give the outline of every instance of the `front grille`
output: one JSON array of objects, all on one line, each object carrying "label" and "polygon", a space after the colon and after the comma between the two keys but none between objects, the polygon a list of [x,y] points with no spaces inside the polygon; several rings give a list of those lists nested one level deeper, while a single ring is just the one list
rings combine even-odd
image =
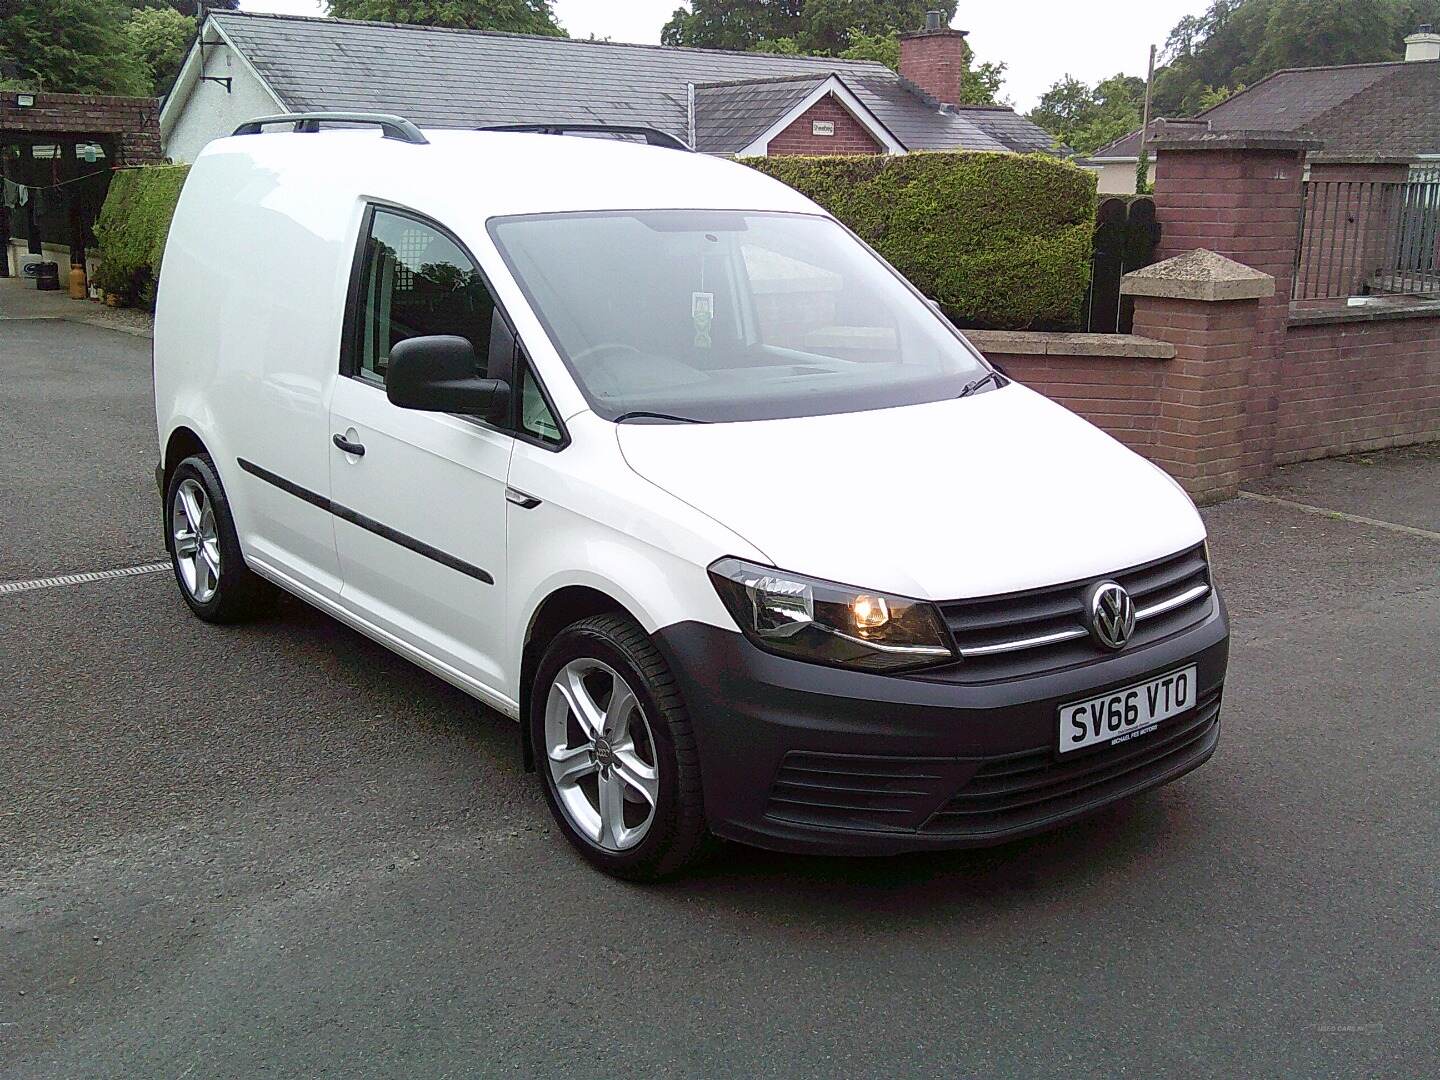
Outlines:
[{"label": "front grille", "polygon": [[943,603],[939,606],[961,652],[962,660],[946,675],[963,682],[984,682],[1039,674],[1113,656],[1089,637],[1084,608],[1084,594],[1094,583],[1112,579],[1126,588],[1137,606],[1137,624],[1126,650],[1141,648],[1198,622],[1209,609],[1211,582],[1202,546],[1121,572],[1050,587],[994,597]]},{"label": "front grille", "polygon": [[962,782],[966,763],[959,759],[835,754],[791,750],[785,757],[772,787],[766,815],[774,819],[835,828],[895,830],[913,830]]},{"label": "front grille", "polygon": [[1194,711],[1129,744],[1057,761],[1049,748],[988,760],[952,798],[924,824],[925,832],[984,834],[1032,826],[1140,785],[1198,760],[1212,749],[1218,736],[1221,691],[1216,690],[1200,701]]}]

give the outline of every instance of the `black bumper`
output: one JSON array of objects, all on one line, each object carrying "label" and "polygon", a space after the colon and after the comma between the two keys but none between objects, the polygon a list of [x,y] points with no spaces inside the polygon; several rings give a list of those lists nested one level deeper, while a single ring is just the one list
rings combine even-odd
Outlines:
[{"label": "black bumper", "polygon": [[[1220,700],[1228,657],[1228,623],[1222,600],[1214,594],[1203,620],[1161,641],[1098,661],[1030,677],[985,683],[959,682],[957,670],[903,677],[860,673],[783,659],[757,649],[740,634],[697,623],[676,624],[655,635],[683,690],[695,728],[710,826],[720,836],[776,850],[873,855],[994,844],[1054,827],[1139,791],[1171,781],[1208,760],[1218,741]],[[1122,744],[1057,755],[1057,709],[1062,703],[1120,688],[1192,663],[1197,666],[1197,706]]]}]

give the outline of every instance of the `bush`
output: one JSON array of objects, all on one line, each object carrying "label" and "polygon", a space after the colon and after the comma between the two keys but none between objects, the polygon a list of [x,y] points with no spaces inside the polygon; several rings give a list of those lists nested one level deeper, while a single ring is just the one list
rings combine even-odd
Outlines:
[{"label": "bush", "polygon": [[153,307],[154,285],[157,280],[172,217],[189,167],[166,165],[119,170],[113,175],[107,196],[95,227],[101,261],[94,280],[105,291],[119,295],[124,303]]},{"label": "bush", "polygon": [[1007,329],[1071,329],[1079,324],[1090,274],[1096,201],[1096,178],[1091,172],[1049,156],[973,152],[938,152],[895,155],[754,158],[745,163],[790,185],[817,202],[860,235],[962,326]]}]

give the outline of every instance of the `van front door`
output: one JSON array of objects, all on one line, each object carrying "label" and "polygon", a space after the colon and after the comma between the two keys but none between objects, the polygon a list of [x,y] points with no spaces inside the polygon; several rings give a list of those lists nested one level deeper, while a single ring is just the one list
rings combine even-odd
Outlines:
[{"label": "van front door", "polygon": [[339,377],[331,402],[331,499],[342,580],[341,604],[372,627],[418,651],[441,674],[472,687],[501,709],[514,706],[501,692],[506,576],[505,556],[506,482],[513,445],[512,435],[472,419],[397,408],[386,398],[385,381],[390,348],[409,337],[440,334],[467,337],[474,346],[481,375],[490,374],[492,336],[497,340],[495,362],[507,378],[514,342],[476,265],[455,238],[436,225],[399,211],[376,207],[367,212]]}]

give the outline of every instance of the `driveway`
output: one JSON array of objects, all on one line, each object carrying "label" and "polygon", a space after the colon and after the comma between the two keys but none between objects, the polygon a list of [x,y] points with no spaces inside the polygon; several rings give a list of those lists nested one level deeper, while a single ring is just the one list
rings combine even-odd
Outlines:
[{"label": "driveway", "polygon": [[[521,772],[514,724],[298,602],[259,625],[219,629],[191,619],[165,571],[0,594],[0,1076],[530,1076],[1440,1076],[1440,457],[1431,448],[1287,469],[1256,494],[1205,511],[1236,631],[1220,749],[1210,764],[1168,787],[1062,831],[983,852],[864,861],[788,857],[731,847],[690,879],[647,889],[590,872],[551,829],[534,778]],[[0,582],[146,565],[161,557],[145,339],[65,321],[1,321]]]}]

